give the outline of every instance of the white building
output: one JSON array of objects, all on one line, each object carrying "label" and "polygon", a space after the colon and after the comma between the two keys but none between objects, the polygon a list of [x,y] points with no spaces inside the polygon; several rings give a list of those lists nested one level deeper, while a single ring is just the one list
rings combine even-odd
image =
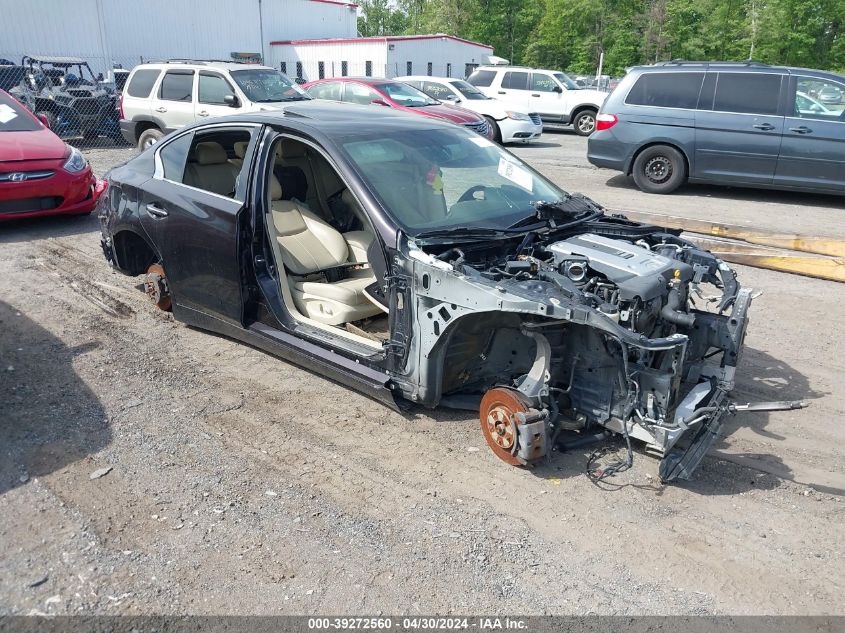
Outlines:
[{"label": "white building", "polygon": [[290,75],[312,80],[321,76],[364,75],[387,77],[410,74],[465,76],[472,66],[487,62],[493,48],[446,35],[424,35],[370,38],[357,38],[357,4],[339,0],[117,0],[0,0],[0,58],[19,64],[23,55],[80,57],[88,61],[94,73],[107,73],[117,64],[127,69],[144,60],[174,58],[230,60],[233,53],[252,54]]},{"label": "white building", "polygon": [[259,54],[267,61],[271,41],[299,38],[354,38],[357,34],[357,4],[331,0],[72,0],[0,0],[0,57],[19,64],[23,55],[82,57],[88,60],[94,72],[107,72],[115,63],[130,68],[143,60],[162,58],[230,59],[233,52]]},{"label": "white building", "polygon": [[488,63],[493,55],[493,47],[444,34],[428,35],[306,39],[272,41],[267,62],[289,75],[303,78],[310,81],[325,77],[342,76],[369,76],[390,78],[412,74],[457,77],[465,77],[478,65]]}]

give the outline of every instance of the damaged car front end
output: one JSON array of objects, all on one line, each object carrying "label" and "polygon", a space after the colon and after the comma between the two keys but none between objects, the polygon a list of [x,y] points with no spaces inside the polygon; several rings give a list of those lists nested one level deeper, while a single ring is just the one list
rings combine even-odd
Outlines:
[{"label": "damaged car front end", "polygon": [[564,438],[610,432],[639,440],[662,459],[658,473],[663,480],[688,478],[715,440],[727,409],[748,322],[752,291],[740,288],[732,268],[674,233],[605,214],[599,206],[582,196],[566,196],[561,201],[535,203],[539,227],[514,240],[510,235],[465,232],[450,239],[447,233],[430,232],[404,242],[401,274],[415,297],[415,349],[405,366],[407,398],[426,404],[471,405],[480,394],[480,425],[486,441],[495,454],[509,464],[524,465],[540,461]]}]

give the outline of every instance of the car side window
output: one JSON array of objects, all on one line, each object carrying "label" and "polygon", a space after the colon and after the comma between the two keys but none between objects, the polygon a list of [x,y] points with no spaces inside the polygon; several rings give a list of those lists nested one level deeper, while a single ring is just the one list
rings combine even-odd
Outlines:
[{"label": "car side window", "polygon": [[352,82],[344,83],[344,88],[343,101],[352,103],[368,105],[377,99],[382,99],[384,98],[372,89],[366,86]]},{"label": "car side window", "polygon": [[338,82],[329,82],[315,85],[308,89],[309,95],[317,99],[335,100],[340,101],[342,97],[342,84]]},{"label": "car side window", "polygon": [[779,106],[782,76],[777,74],[759,73],[728,73],[720,72],[717,77],[713,110],[722,112],[763,115],[777,115],[779,111]]},{"label": "car side window", "polygon": [[139,98],[148,98],[152,91],[154,85],[161,73],[160,69],[139,69],[132,77],[126,90],[129,96]]},{"label": "car side window", "polygon": [[198,91],[198,102],[203,104],[214,105],[226,105],[225,97],[230,95],[234,96],[234,91],[232,87],[222,75],[202,71],[199,76]]},{"label": "car side window", "polygon": [[456,94],[446,86],[435,82],[426,81],[423,85],[422,91],[434,99],[443,100],[453,99],[458,98]]},{"label": "car side window", "polygon": [[467,78],[467,82],[478,87],[489,87],[491,86],[496,75],[496,71],[486,70],[476,70]]},{"label": "car side window", "polygon": [[218,195],[238,199],[238,192],[242,189],[240,177],[244,169],[246,153],[251,139],[251,128],[227,128],[210,131],[198,131],[181,136],[166,144],[159,151],[159,156],[163,169],[165,179]]},{"label": "car side window", "polygon": [[554,92],[557,84],[551,76],[540,73],[533,73],[532,75],[531,90],[539,92]]},{"label": "car side window", "polygon": [[194,71],[190,70],[171,70],[166,72],[161,84],[159,91],[159,98],[163,100],[182,102],[191,102],[194,76]]},{"label": "car side window", "polygon": [[704,72],[691,73],[687,72],[662,72],[660,73],[644,73],[638,78],[628,94],[625,103],[632,105],[638,105],[686,109],[696,109],[704,77]]},{"label": "car side window", "polygon": [[793,116],[809,119],[845,122],[845,85],[835,82],[813,77],[797,76],[796,81],[796,87],[794,95],[794,103]]},{"label": "car side window", "polygon": [[159,151],[159,156],[163,169],[163,175],[165,179],[177,182],[182,182],[186,163],[193,136],[193,134],[184,134],[163,146]]},{"label": "car side window", "polygon": [[528,90],[528,85],[529,73],[525,72],[515,72],[511,71],[505,73],[502,82],[501,87],[504,89],[509,89]]}]

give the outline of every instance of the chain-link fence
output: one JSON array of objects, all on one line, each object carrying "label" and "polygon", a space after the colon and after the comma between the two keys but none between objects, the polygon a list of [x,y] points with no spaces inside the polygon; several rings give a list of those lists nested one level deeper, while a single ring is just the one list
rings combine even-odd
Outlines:
[{"label": "chain-link fence", "polygon": [[[60,56],[0,50],[0,88],[11,94],[49,125],[52,130],[68,143],[81,148],[128,146],[120,131],[120,98],[131,69],[146,60],[142,58],[110,60],[69,54]],[[326,78],[349,76],[387,78],[408,75],[421,75],[463,78],[470,74],[477,64],[437,63],[421,61],[407,61],[388,64],[377,64],[371,61],[313,61],[291,60],[272,64],[279,70],[300,83]]]},{"label": "chain-link fence", "polygon": [[109,60],[71,55],[42,55],[0,50],[0,88],[13,96],[46,123],[62,140],[79,147],[106,147],[127,145],[120,133],[120,95],[132,67],[142,60],[136,59]]}]

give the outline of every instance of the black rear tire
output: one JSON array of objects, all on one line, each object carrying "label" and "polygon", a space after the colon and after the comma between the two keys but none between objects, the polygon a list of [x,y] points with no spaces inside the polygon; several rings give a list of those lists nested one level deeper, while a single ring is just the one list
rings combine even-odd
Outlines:
[{"label": "black rear tire", "polygon": [[580,136],[588,137],[596,130],[596,120],[597,112],[593,110],[588,109],[578,112],[573,120],[573,130]]},{"label": "black rear tire", "polygon": [[150,128],[143,131],[140,135],[138,141],[138,148],[142,151],[158,142],[165,134],[157,128]]},{"label": "black rear tire", "polygon": [[673,192],[687,180],[687,168],[683,155],[675,148],[664,145],[655,145],[645,149],[636,157],[633,167],[633,178],[638,188],[645,192],[659,194],[667,194]]}]

